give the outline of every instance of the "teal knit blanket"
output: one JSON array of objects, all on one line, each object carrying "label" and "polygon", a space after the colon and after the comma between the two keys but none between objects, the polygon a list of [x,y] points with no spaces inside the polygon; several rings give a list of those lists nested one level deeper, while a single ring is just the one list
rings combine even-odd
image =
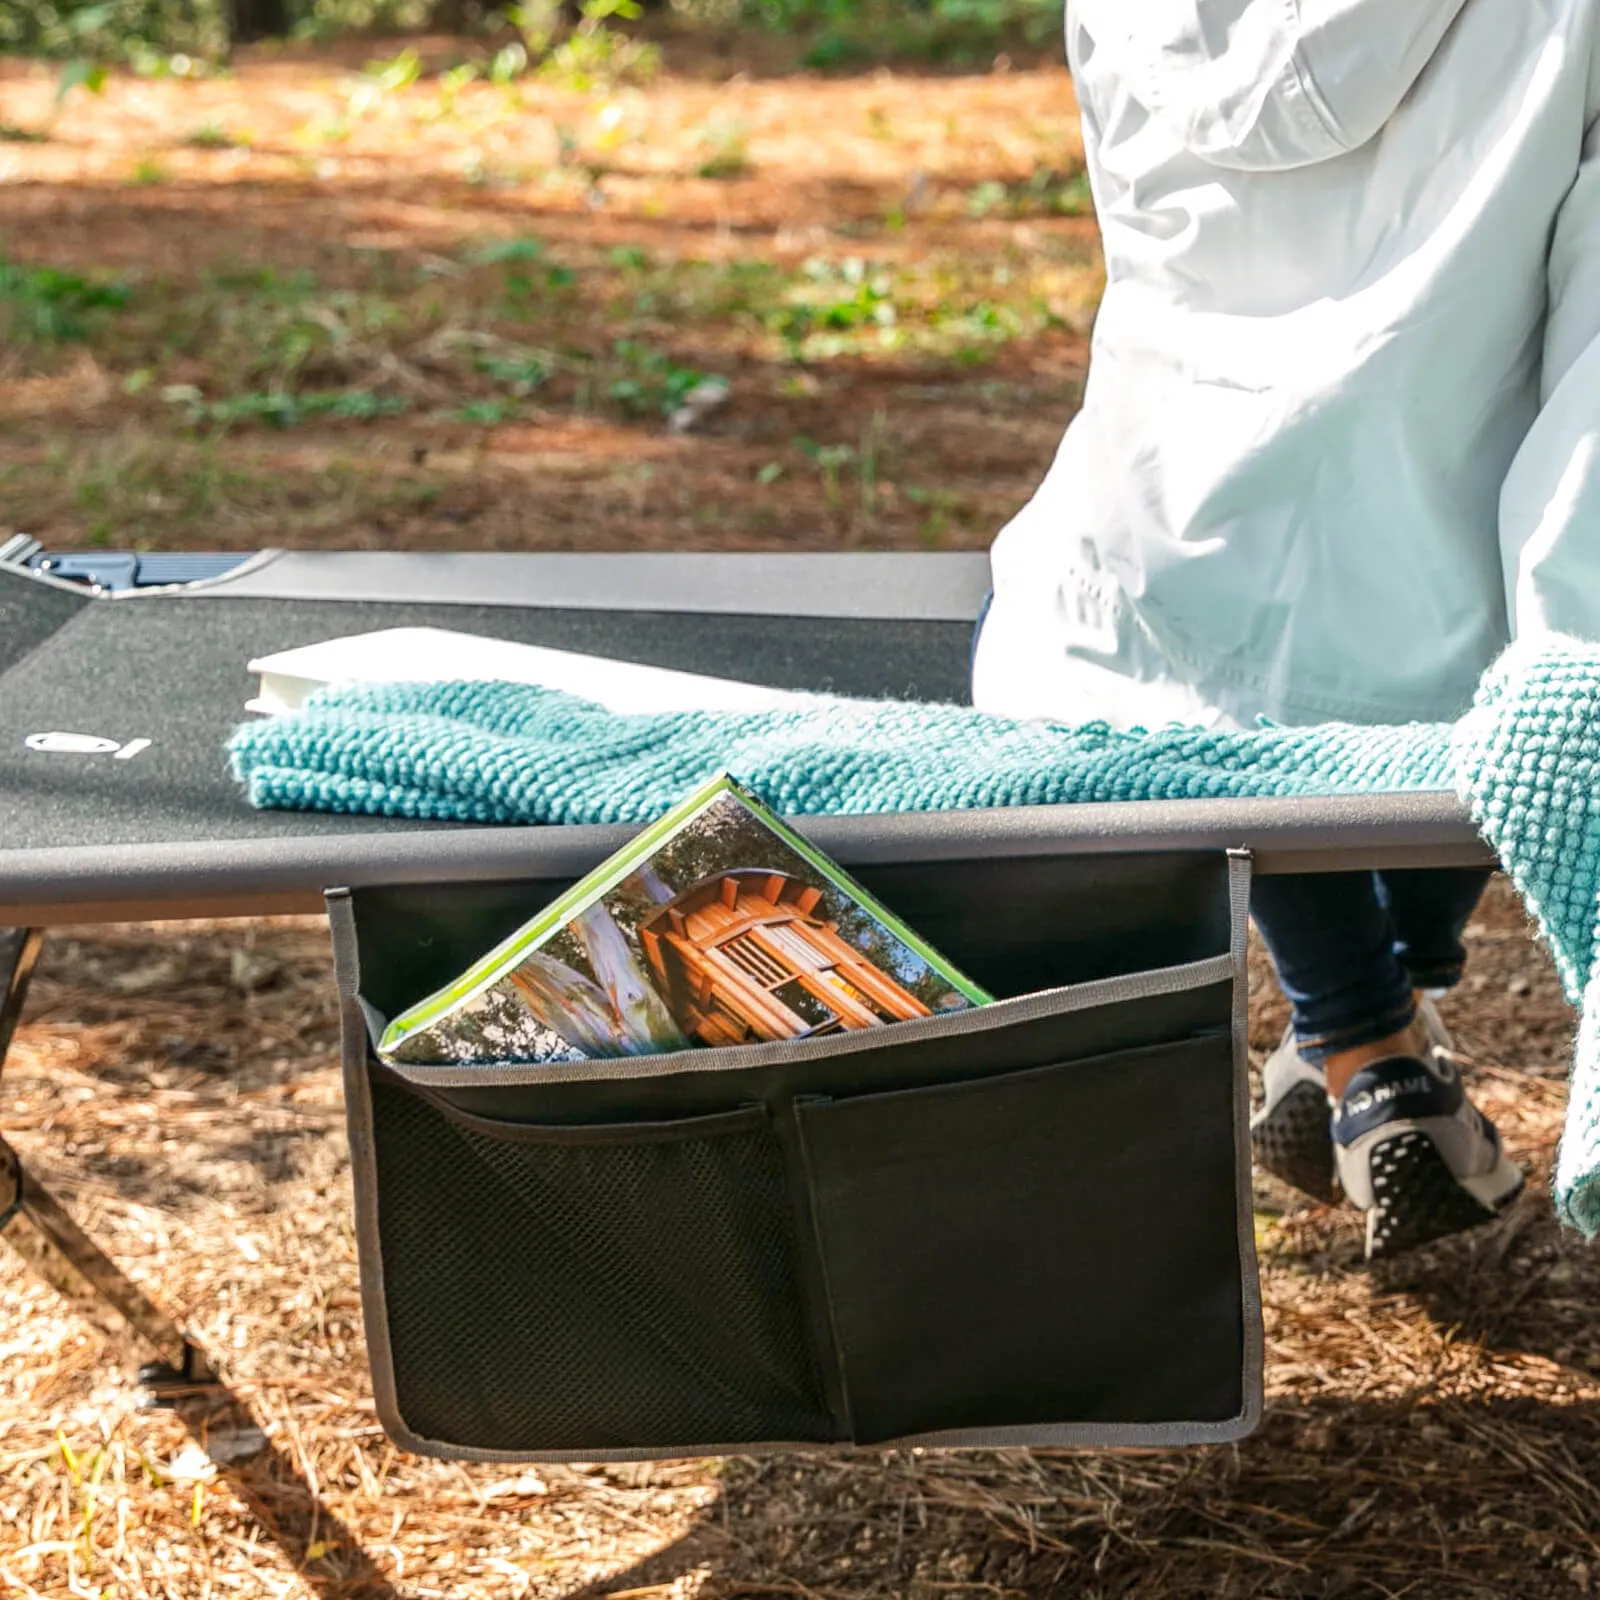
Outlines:
[{"label": "teal knit blanket", "polygon": [[233,769],[257,807],[506,824],[647,822],[717,771],[729,770],[783,814],[845,814],[1134,800],[1455,791],[1463,796],[1536,918],[1581,1020],[1554,1193],[1560,1215],[1590,1238],[1600,1234],[1600,981],[1593,976],[1600,911],[1600,647],[1549,636],[1513,646],[1484,677],[1473,708],[1457,723],[1379,727],[1340,725],[1225,733],[1173,727],[1151,732],[1014,721],[955,706],[831,699],[774,712],[617,715],[563,693],[507,684],[469,683],[343,687],[321,691],[304,711],[247,725],[230,742]]}]

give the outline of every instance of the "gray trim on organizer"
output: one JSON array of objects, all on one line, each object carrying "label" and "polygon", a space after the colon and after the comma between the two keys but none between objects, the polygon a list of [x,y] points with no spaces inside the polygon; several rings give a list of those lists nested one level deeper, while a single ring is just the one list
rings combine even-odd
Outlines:
[{"label": "gray trim on organizer", "polygon": [[[94,920],[131,920],[177,915],[250,915],[262,909],[283,910],[285,896],[304,896],[313,910],[326,889],[582,876],[636,834],[634,826],[402,828],[366,833],[353,818],[349,830],[287,837],[0,851],[0,924],[52,925],[75,921],[74,907],[92,907]],[[847,868],[873,864],[1055,854],[1099,854],[1249,848],[1258,874],[1395,867],[1494,865],[1493,855],[1455,795],[1434,793],[1281,799],[1145,801],[803,819],[808,838]]]},{"label": "gray trim on organizer", "polygon": [[[1150,1448],[1235,1442],[1259,1426],[1263,1401],[1263,1332],[1254,1240],[1249,1148],[1246,1019],[1250,865],[1248,853],[1233,851],[1229,866],[1230,942],[1229,954],[1169,968],[1058,989],[967,1011],[896,1025],[896,1031],[966,1032],[1122,1000],[1175,992],[1228,979],[1233,981],[1234,1110],[1243,1329],[1242,1408],[1238,1416],[1218,1422],[1111,1424],[1090,1423],[1044,1424],[935,1432],[864,1446],[846,1442],[745,1441],[659,1448],[520,1451],[482,1449],[429,1439],[410,1430],[399,1410],[384,1286],[368,1068],[378,1015],[360,996],[359,954],[350,891],[329,890],[327,902],[341,1002],[342,1038],[363,1316],[377,1413],[389,1437],[402,1448],[419,1455],[491,1463],[594,1461],[619,1462],[819,1451],[862,1453],[890,1448],[1004,1448],[1017,1447]],[[564,1076],[625,1077],[662,1073],[662,1057],[643,1062],[560,1063],[542,1067],[498,1069],[436,1069],[394,1068],[406,1080],[440,1087],[552,1079],[559,1067],[612,1069]],[[807,1049],[805,1043],[690,1052],[698,1061],[667,1057],[671,1070],[710,1070],[704,1059],[739,1057]],[[836,1053],[842,1040],[814,1041]],[[869,1033],[862,1042],[870,1048],[883,1042]]]},{"label": "gray trim on organizer", "polygon": [[915,1448],[953,1449],[1050,1448],[1116,1449],[1165,1448],[1232,1443],[1247,1437],[1257,1424],[1244,1425],[1243,1418],[1214,1423],[1046,1424],[998,1426],[991,1429],[965,1429],[906,1436],[869,1445],[845,1441],[744,1441],[662,1449],[548,1449],[535,1454],[453,1445],[415,1434],[403,1426],[393,1426],[380,1397],[375,1408],[393,1443],[416,1455],[489,1464],[616,1463],[795,1453],[864,1456],[892,1449]]},{"label": "gray trim on organizer", "polygon": [[1244,1406],[1233,1437],[1247,1437],[1260,1423],[1264,1401],[1264,1326],[1255,1238],[1251,1146],[1249,1128],[1250,1109],[1248,1035],[1248,954],[1252,860],[1248,850],[1229,851],[1230,953],[1234,975],[1232,1034],[1234,1062],[1234,1118],[1238,1229],[1244,1349],[1243,1386]]},{"label": "gray trim on organizer", "polygon": [[420,1088],[507,1087],[530,1083],[543,1084],[636,1079],[755,1069],[784,1062],[800,1064],[817,1057],[832,1058],[884,1048],[888,1042],[912,1044],[922,1040],[978,1034],[1112,1003],[1157,997],[1221,983],[1235,977],[1237,958],[1231,953],[1179,965],[1067,986],[893,1024],[891,1035],[874,1028],[816,1038],[686,1050],[671,1054],[483,1067],[415,1064],[381,1060],[386,1069]]},{"label": "gray trim on organizer", "polygon": [[447,603],[567,609],[975,622],[990,584],[988,555],[976,552],[670,553],[278,551],[190,590],[195,596]]},{"label": "gray trim on organizer", "polygon": [[341,1014],[341,1055],[348,1134],[361,1307],[377,1414],[388,1435],[403,1448],[422,1454],[439,1454],[411,1432],[400,1414],[394,1373],[379,1224],[372,1106],[368,1070],[366,1003],[360,998],[360,963],[353,908],[348,889],[329,890],[326,900]]},{"label": "gray trim on organizer", "polygon": [[1252,1431],[1231,1420],[1223,1423],[1105,1425],[1101,1424],[1019,1425],[908,1436],[865,1446],[848,1441],[745,1441],[659,1449],[550,1449],[534,1454],[459,1446],[432,1440],[392,1425],[380,1399],[375,1406],[386,1433],[399,1448],[420,1456],[497,1465],[584,1463],[617,1463],[699,1459],[750,1455],[823,1454],[862,1457],[900,1448],[1023,1448],[1150,1449],[1233,1443]]}]

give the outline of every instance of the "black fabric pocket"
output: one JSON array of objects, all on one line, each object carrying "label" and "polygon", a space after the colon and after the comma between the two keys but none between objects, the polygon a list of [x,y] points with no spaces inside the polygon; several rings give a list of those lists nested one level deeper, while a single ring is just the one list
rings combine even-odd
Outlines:
[{"label": "black fabric pocket", "polygon": [[817,1233],[853,1434],[858,1442],[1065,1421],[1114,1427],[1184,1418],[1223,1423],[1244,1409],[1238,1241],[1218,1220],[1235,1206],[1231,1040],[1222,1035],[953,1085],[797,1105]]},{"label": "black fabric pocket", "polygon": [[760,1106],[673,1123],[539,1128],[466,1115],[381,1072],[370,1082],[389,1326],[399,1409],[411,1431],[431,1442],[498,1451],[695,1448],[763,1440],[823,1440],[832,1435],[799,1290],[791,1207],[782,1156],[767,1114]]}]

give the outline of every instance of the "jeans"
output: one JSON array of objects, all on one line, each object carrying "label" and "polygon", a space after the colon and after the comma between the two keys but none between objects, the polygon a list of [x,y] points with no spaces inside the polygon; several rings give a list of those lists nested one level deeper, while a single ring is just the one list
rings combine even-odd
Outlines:
[{"label": "jeans", "polygon": [[1292,1006],[1296,1043],[1302,1058],[1315,1063],[1338,1051],[1386,1037],[1408,1025],[1414,1016],[1413,989],[1448,989],[1460,980],[1465,955],[1460,936],[1491,875],[1486,869],[1417,869],[1396,871],[1311,874],[1257,878],[1252,893],[1252,911]]}]

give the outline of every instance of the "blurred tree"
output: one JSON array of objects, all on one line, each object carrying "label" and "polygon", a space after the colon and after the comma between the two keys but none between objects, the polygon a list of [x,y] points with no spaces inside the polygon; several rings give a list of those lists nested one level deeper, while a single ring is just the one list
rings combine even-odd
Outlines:
[{"label": "blurred tree", "polygon": [[236,43],[247,43],[266,38],[285,37],[293,25],[287,0],[229,0],[229,22],[232,41]]},{"label": "blurred tree", "polygon": [[125,60],[140,52],[168,50],[204,55],[223,46],[226,20],[219,0],[56,0],[39,4],[0,0],[0,50],[65,58],[87,58],[102,62]]}]

